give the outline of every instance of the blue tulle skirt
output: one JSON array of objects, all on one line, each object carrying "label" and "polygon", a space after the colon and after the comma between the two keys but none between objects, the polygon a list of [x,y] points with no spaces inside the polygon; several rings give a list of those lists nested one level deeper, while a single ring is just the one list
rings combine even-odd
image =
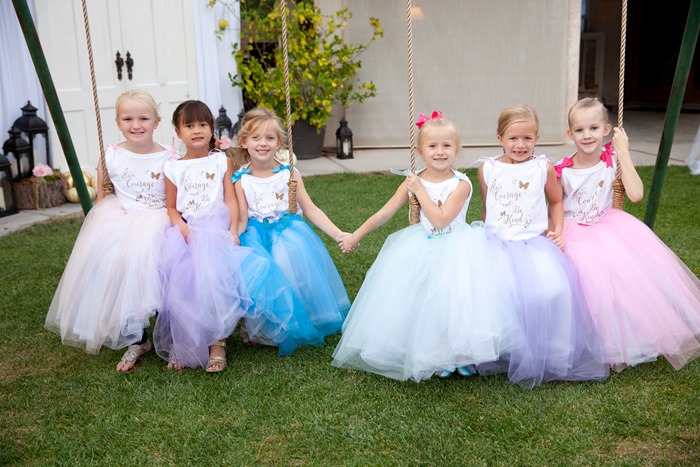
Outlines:
[{"label": "blue tulle skirt", "polygon": [[343,335],[333,355],[333,366],[358,369],[402,381],[410,379],[419,382],[443,370],[454,370],[458,367],[498,360],[501,355],[510,354],[525,345],[514,313],[515,301],[513,295],[501,293],[499,272],[489,257],[483,224],[467,225],[456,229],[447,235],[430,236],[421,225],[410,226],[389,236],[368,273],[343,327]]},{"label": "blue tulle skirt", "polygon": [[505,241],[489,234],[489,251],[493,262],[503,272],[500,281],[502,293],[512,293],[517,300],[516,315],[525,338],[526,345],[501,356],[499,361],[478,365],[479,374],[507,373],[510,381],[529,388],[545,382],[555,380],[576,381],[605,379],[609,374],[609,366],[605,360],[602,343],[597,333],[590,315],[576,274],[561,251],[547,237],[539,236],[525,241]]},{"label": "blue tulle skirt", "polygon": [[[275,222],[263,222],[253,219],[249,220],[246,232],[241,235],[241,245],[253,248],[255,252],[271,260],[281,271],[298,299],[294,312],[298,318],[303,312],[322,336],[333,334],[340,330],[346,314],[350,307],[350,302],[341,278],[323,242],[308,224],[298,215],[287,214]],[[255,336],[251,335],[251,340],[257,340]]]}]

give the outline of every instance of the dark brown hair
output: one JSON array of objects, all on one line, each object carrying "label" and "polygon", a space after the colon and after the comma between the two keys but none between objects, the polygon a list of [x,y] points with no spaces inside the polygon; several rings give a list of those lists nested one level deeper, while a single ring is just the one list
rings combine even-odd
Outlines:
[{"label": "dark brown hair", "polygon": [[173,114],[172,120],[172,124],[177,128],[183,125],[199,122],[206,122],[210,127],[212,132],[212,136],[209,144],[210,150],[215,149],[214,126],[214,118],[212,112],[206,104],[197,100],[187,100],[178,105]]}]

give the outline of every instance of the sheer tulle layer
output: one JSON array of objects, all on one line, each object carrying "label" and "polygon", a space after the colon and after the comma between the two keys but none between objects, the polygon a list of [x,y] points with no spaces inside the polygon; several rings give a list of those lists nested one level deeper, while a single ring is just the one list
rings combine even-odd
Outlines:
[{"label": "sheer tulle layer", "polygon": [[479,365],[480,374],[507,372],[509,380],[524,387],[532,387],[545,382],[555,380],[577,381],[605,379],[609,373],[609,367],[604,360],[600,340],[597,335],[576,275],[563,254],[551,241],[542,236],[522,241],[504,241],[489,235],[490,258],[502,272],[500,281],[502,293],[512,293],[516,301],[516,315],[527,345],[513,350],[496,362]]},{"label": "sheer tulle layer", "polygon": [[617,369],[655,359],[659,355],[664,355],[674,368],[678,369],[700,354],[700,281],[666,245],[642,222],[622,210],[610,209],[598,223],[586,226],[566,221],[565,226],[565,251],[579,274],[588,305],[599,332],[603,338],[607,360]]},{"label": "sheer tulle layer", "polygon": [[412,379],[417,382],[432,377],[436,372],[461,366],[491,361],[523,345],[521,334],[514,314],[515,302],[510,294],[493,293],[501,279],[488,254],[483,227],[464,226],[446,235],[428,236],[422,226],[415,225],[390,235],[367,275],[343,327],[343,335],[333,355],[335,366],[360,369],[398,380]]},{"label": "sheer tulle layer", "polygon": [[195,368],[206,366],[209,353],[208,347],[218,340],[227,338],[253,303],[241,273],[241,264],[253,253],[251,249],[235,245],[233,236],[229,232],[230,211],[222,202],[204,214],[187,219],[190,230],[189,241],[185,241],[178,227],[172,226],[167,229],[164,237],[160,265],[163,283],[163,308],[157,318],[153,336],[156,352],[166,361],[173,351],[179,362],[186,367]]},{"label": "sheer tulle layer", "polygon": [[142,337],[143,329],[149,326],[149,319],[161,306],[161,283],[157,267],[163,233],[169,224],[165,209],[126,212],[116,197],[110,195],[93,207],[86,217],[51,304],[45,323],[47,328],[60,333],[63,343],[81,347],[90,353],[97,353],[102,345],[117,349],[139,341]]},{"label": "sheer tulle layer", "polygon": [[253,219],[249,220],[246,232],[241,235],[241,244],[253,248],[257,253],[270,259],[281,271],[291,286],[310,320],[321,335],[325,336],[338,332],[350,307],[350,302],[341,278],[324,244],[309,225],[300,216],[287,214],[276,222],[261,222]]}]

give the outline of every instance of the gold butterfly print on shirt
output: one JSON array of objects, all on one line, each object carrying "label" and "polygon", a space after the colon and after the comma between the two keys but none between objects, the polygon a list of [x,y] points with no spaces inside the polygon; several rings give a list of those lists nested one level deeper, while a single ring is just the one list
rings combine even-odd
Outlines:
[{"label": "gold butterfly print on shirt", "polygon": [[284,193],[275,193],[275,195],[276,199],[280,200],[284,199]]},{"label": "gold butterfly print on shirt", "polygon": [[519,181],[519,188],[526,190],[527,190],[529,186],[529,182],[525,182]]},{"label": "gold butterfly print on shirt", "polygon": [[441,200],[437,200],[437,206],[440,207],[442,206],[442,202]]},{"label": "gold butterfly print on shirt", "polygon": [[207,172],[205,172],[205,177],[210,180],[214,180],[214,176],[215,174],[213,173],[211,174]]},{"label": "gold butterfly print on shirt", "polygon": [[155,173],[151,171],[150,174],[152,179],[159,180],[161,173]]},{"label": "gold butterfly print on shirt", "polygon": [[602,188],[604,185],[604,180],[600,180],[599,185],[598,183],[598,187]]}]

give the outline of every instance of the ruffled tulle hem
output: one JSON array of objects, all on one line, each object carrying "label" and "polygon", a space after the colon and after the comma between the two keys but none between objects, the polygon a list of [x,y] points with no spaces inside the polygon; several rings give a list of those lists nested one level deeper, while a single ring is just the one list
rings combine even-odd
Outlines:
[{"label": "ruffled tulle hem", "polygon": [[149,327],[149,320],[161,306],[161,285],[157,264],[163,233],[169,223],[165,209],[126,211],[115,195],[110,195],[94,206],[86,217],[54,296],[45,321],[46,328],[60,334],[63,343],[80,347],[91,353],[97,353],[103,345],[117,350],[141,340],[144,328]]},{"label": "ruffled tulle hem", "polygon": [[686,266],[648,227],[636,218],[621,210],[611,209],[596,224],[580,225],[569,221],[565,222],[565,252],[578,272],[591,314],[604,343],[606,359],[616,369],[654,360],[660,355],[664,356],[674,368],[679,369],[700,354],[700,281]]}]

